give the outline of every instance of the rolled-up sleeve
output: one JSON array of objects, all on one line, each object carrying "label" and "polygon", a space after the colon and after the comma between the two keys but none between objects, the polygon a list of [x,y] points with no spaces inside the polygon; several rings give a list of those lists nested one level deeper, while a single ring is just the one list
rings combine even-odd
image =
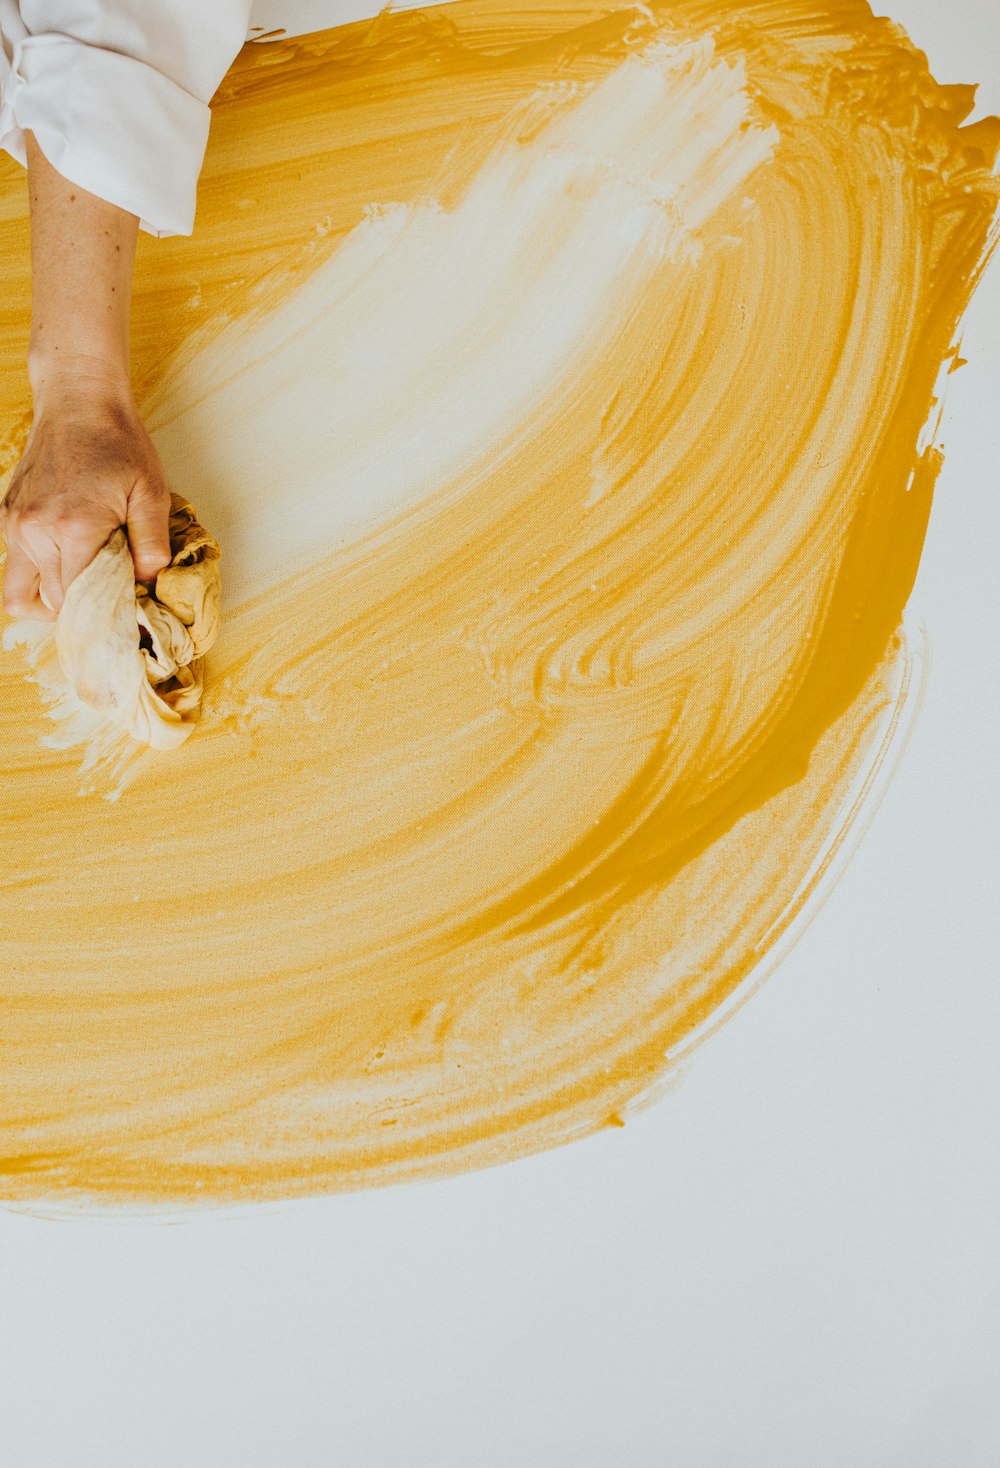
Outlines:
[{"label": "rolled-up sleeve", "polygon": [[0,146],[25,165],[24,130],[31,130],[47,160],[71,182],[138,216],[143,230],[159,237],[193,232],[197,184],[208,138],[211,98],[246,38],[251,0],[19,0],[0,0]]}]

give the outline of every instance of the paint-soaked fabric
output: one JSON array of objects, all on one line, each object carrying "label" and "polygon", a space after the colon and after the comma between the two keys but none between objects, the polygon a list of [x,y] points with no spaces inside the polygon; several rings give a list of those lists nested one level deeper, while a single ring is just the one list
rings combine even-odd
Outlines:
[{"label": "paint-soaked fabric", "polygon": [[199,717],[202,689],[201,659],[217,637],[220,623],[220,549],[216,540],[199,524],[192,506],[178,494],[171,494],[170,525],[171,562],[157,576],[152,592],[134,580],[134,568],[125,533],[120,527],[69,587],[57,620],[55,634],[60,666],[78,698],[113,724],[156,749],[172,748],[184,740]]}]

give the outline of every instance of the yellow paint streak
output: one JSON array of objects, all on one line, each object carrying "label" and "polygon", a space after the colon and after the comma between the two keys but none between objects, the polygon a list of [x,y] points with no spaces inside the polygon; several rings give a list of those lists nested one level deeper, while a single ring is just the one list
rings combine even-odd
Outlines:
[{"label": "yellow paint streak", "polygon": [[[902,33],[858,3],[679,3],[638,10],[459,2],[244,52],[219,95],[194,240],[144,241],[136,280],[135,351],[139,389],[173,481],[223,543],[230,605],[207,664],[203,724],[175,755],[144,755],[128,771],[81,768],[80,748],[61,749],[17,653],[0,658],[3,778],[0,1194],[15,1199],[89,1196],[104,1201],[263,1198],[369,1186],[490,1165],[622,1122],[816,900],[816,877],[871,805],[870,785],[897,737],[910,672],[902,620],[926,530],[940,454],[919,444],[962,313],[991,247],[1000,123],[965,125],[972,89],[936,86]],[[9,390],[0,409],[0,468],[12,466],[22,439],[28,286],[23,179],[0,164],[0,350]],[[614,134],[636,85],[613,91],[624,64],[660,70],[639,130],[649,156]],[[709,187],[710,157],[685,169],[679,148],[704,134],[733,165],[725,187]],[[671,109],[686,87],[712,104],[680,130]]]}]

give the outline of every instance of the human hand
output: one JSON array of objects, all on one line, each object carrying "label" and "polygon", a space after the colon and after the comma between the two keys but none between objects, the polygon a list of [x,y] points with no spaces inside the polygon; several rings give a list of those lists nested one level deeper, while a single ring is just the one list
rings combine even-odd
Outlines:
[{"label": "human hand", "polygon": [[51,388],[36,405],[35,419],[21,458],[0,507],[0,529],[8,548],[3,580],[3,608],[10,616],[54,622],[68,587],[120,525],[126,528],[138,582],[150,583],[170,560],[169,527],[170,496],[160,459],[127,389],[86,381]]}]

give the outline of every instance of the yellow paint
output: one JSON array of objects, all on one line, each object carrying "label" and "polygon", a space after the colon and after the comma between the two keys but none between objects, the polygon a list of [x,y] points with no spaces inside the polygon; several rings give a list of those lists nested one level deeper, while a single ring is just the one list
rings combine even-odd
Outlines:
[{"label": "yellow paint", "polygon": [[[202,724],[179,750],[111,768],[48,721],[17,650],[0,658],[4,822],[0,943],[4,1197],[147,1200],[263,1198],[369,1186],[496,1163],[624,1121],[814,901],[818,881],[870,809],[873,780],[897,742],[911,679],[901,616],[915,576],[941,456],[921,439],[963,310],[991,247],[1000,122],[964,126],[972,89],[937,86],[902,34],[859,3],[685,3],[630,9],[459,3],[245,51],[220,92],[194,240],[142,241],[135,310],[136,381],[175,489],[190,497],[222,543],[227,569],[223,629],[207,660]],[[0,468],[12,466],[22,439],[28,282],[23,179],[8,163],[0,171],[2,412]]]}]

